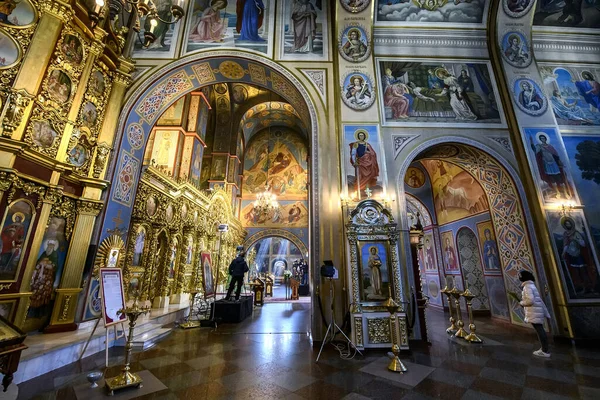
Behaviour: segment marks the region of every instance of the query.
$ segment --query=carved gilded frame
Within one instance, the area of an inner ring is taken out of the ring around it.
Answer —
[[[398,253],[398,240],[399,232],[390,211],[377,201],[368,199],[359,203],[350,213],[346,226],[346,234],[348,242],[349,260],[349,284],[351,295],[352,308],[354,312],[363,311],[367,312],[386,311],[382,301],[364,301],[361,297],[361,278],[360,273],[361,269],[360,252],[361,244],[368,242],[386,242],[389,282],[392,288],[392,295],[397,304],[402,304],[403,292],[401,281],[401,270]],[[382,294],[387,297],[387,293]]]

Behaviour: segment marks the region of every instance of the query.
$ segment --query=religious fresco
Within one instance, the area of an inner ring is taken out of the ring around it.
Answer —
[[[21,52],[19,45],[9,36],[2,31],[0,31],[0,70],[14,65],[19,61]]]
[[[177,239],[173,239],[172,243],[167,252],[168,260],[167,269],[168,267],[168,279],[173,279],[177,268],[177,262],[178,244],[179,244]]]
[[[534,174],[537,178],[538,185],[542,193],[542,198],[545,203],[557,203],[561,204],[568,200],[577,202],[577,197],[569,170],[568,157],[561,143],[561,139],[555,128],[524,128],[525,139],[528,145],[528,153]]]
[[[348,11],[352,13],[358,13],[364,10],[371,4],[371,0],[339,0],[343,8]]]
[[[429,123],[474,124],[502,124],[500,115],[495,86],[488,63],[476,62],[428,62],[405,60],[391,60],[379,59],[379,74],[380,96],[382,107],[382,121],[387,125],[401,125]]]
[[[491,221],[486,221],[477,224],[477,231],[479,239],[482,256],[484,273],[489,274],[501,274],[501,269],[500,256],[494,232],[494,229]]]
[[[52,312],[54,293],[55,289],[59,286],[67,253],[68,245],[65,235],[65,229],[66,219],[57,217],[51,217],[42,240],[42,245],[39,253],[37,259],[30,285],[32,294],[30,300],[30,304],[28,312],[26,325],[30,331],[37,330],[47,324]]]
[[[600,84],[597,79],[600,79],[600,68],[550,65],[540,66],[540,73],[543,79],[544,88],[550,97],[550,104],[559,125],[600,125]]]
[[[454,24],[480,25],[484,24],[487,13],[488,2],[485,0],[415,0],[411,1],[401,0],[376,0],[375,21],[383,25],[402,25],[413,24],[424,25],[442,23]]]
[[[363,301],[378,301],[385,300],[388,296],[391,277],[389,271],[387,242],[373,241],[361,241],[359,244],[360,270],[360,299]]]
[[[493,317],[495,317],[510,320],[510,314],[504,281],[502,277],[498,276],[490,276],[486,275],[484,277],[490,302],[490,310]]]
[[[144,261],[144,252],[147,233],[145,228],[143,226],[139,226],[135,234],[133,257],[131,267],[141,267],[143,266],[142,262]]]
[[[133,58],[145,59],[150,58],[172,58],[175,54],[179,33],[184,21],[169,25],[157,20],[157,25],[152,29],[148,18],[145,16],[140,18],[140,30],[137,34],[142,39],[146,31],[151,31],[156,37],[155,41],[147,48],[143,48],[142,43],[138,40],[134,40],[134,45]],[[157,10],[158,16],[165,21],[172,21],[174,18],[171,12],[171,6],[177,1],[173,0],[155,0],[153,3]]]
[[[154,144],[151,154],[151,158],[156,166],[158,168],[164,172],[173,175],[175,172],[175,167],[176,157],[178,149],[180,136],[184,136],[179,130],[164,130],[158,129],[155,131]]]
[[[414,189],[422,187],[425,183],[426,179],[425,174],[421,169],[413,167],[409,167],[406,173],[404,180],[405,184]]]
[[[538,26],[555,27],[559,29],[572,28],[585,28],[600,29],[600,2],[597,0],[539,0],[536,7],[533,22],[533,24]]]
[[[186,46],[187,53],[207,48],[224,47],[236,47],[268,54],[271,53],[273,30],[274,5],[272,0],[195,0],[190,2],[187,14],[189,22],[186,33],[187,42]]]
[[[425,271],[427,273],[437,273],[438,269],[435,253],[435,244],[433,236],[433,233],[430,231],[424,234],[423,239],[423,259]]]
[[[527,14],[535,2],[535,0],[502,0],[503,8],[507,15],[513,18],[520,18]]]
[[[548,101],[545,94],[536,81],[528,78],[517,78],[512,82],[511,89],[513,93],[516,104],[521,111],[531,116],[538,116],[543,114],[546,112],[548,105]]]
[[[200,259],[201,265],[202,277],[204,292],[205,297],[213,296],[215,294],[215,290],[213,276],[211,254],[207,252],[202,252]]]
[[[29,0],[13,1],[6,1],[0,2],[0,26],[2,25],[22,27],[32,24],[37,18],[36,12],[33,6]]]
[[[67,73],[61,70],[55,69],[48,75],[46,83],[45,82],[48,92],[48,96],[52,99],[60,103],[66,103],[70,100],[72,92],[72,83],[71,79]]]
[[[504,34],[500,47],[501,47],[501,54],[505,61],[511,65],[518,68],[525,68],[529,66],[533,59],[528,41],[526,37],[522,32],[516,31],[510,31]]]
[[[422,163],[428,172],[432,185],[434,203],[438,224],[443,225],[488,210],[489,206],[486,195],[481,186],[470,174],[463,169],[453,164],[438,160],[421,160]]]
[[[35,210],[30,202],[23,200],[17,200],[10,205],[5,211],[0,231],[2,246],[0,250],[0,281],[12,281],[16,280],[23,257],[23,249],[26,249],[29,236],[29,229],[33,222],[35,214]]]
[[[280,207],[263,214],[257,212],[254,208],[253,200],[242,200],[241,219],[243,228],[299,228],[308,226],[308,207],[306,201],[278,201]]]
[[[581,301],[600,300],[600,276],[596,256],[583,215],[582,210],[575,210],[566,214],[559,211],[547,211],[548,225],[555,249],[562,266],[561,271],[569,300],[574,302]]]
[[[305,139],[292,131],[282,129],[272,130],[267,129],[255,135],[248,145],[244,156],[242,198],[254,198],[257,192],[261,192],[265,189],[265,185],[269,186],[272,192],[281,200],[302,200],[307,198],[308,193],[307,148]]]
[[[576,188],[582,202],[585,206],[583,210],[590,229],[590,234],[598,252],[600,252],[600,206],[598,206],[598,200],[600,197],[600,136],[595,135],[591,136],[563,136],[563,140],[568,157],[572,173],[572,177]]]
[[[161,115],[156,124],[162,126],[180,126],[182,122],[185,103],[185,96],[184,96],[177,100]]]
[[[444,270],[445,274],[460,274],[459,263],[455,247],[453,233],[452,231],[440,232],[440,236],[442,243],[442,254]]]
[[[281,10],[281,25],[282,35],[284,42],[280,46],[281,58],[298,60],[319,58],[323,58],[327,56],[328,33],[327,26],[327,8],[328,2],[320,0],[297,0],[295,1],[284,1]]]
[[[67,34],[63,37],[60,49],[66,61],[74,65],[78,65],[82,62],[84,54],[83,53],[83,45],[81,41],[77,36],[71,34]]]
[[[201,174],[203,158],[204,148],[202,144],[196,139],[194,139],[193,150],[191,160],[190,170],[189,177],[195,185],[200,185],[201,181]]]
[[[341,83],[341,92],[342,100],[346,106],[354,110],[366,110],[374,103],[376,94],[373,81],[369,75],[359,71],[351,71],[346,74]]]
[[[340,37],[338,40],[339,45],[338,48],[340,55],[346,60],[352,62],[360,62],[366,60],[371,53],[371,43],[366,29],[358,24],[352,24],[343,29]]]
[[[376,196],[382,194],[384,187],[383,154],[381,147],[378,129],[377,125],[344,125],[344,143],[341,149],[344,162],[344,173],[346,189],[349,197],[356,200],[359,198],[364,199],[371,195]]]

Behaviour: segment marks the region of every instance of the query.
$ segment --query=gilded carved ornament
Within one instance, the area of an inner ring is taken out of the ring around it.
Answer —
[[[25,110],[29,105],[33,97],[24,89],[16,91],[11,89],[6,92],[6,96],[1,96],[5,99],[0,116],[0,134],[6,137],[10,137],[15,130],[21,124]]]
[[[101,202],[85,200],[78,200],[77,203],[77,214],[81,214],[95,216],[99,214],[102,209],[104,204]]]
[[[106,143],[100,143],[96,148],[96,152],[94,161],[93,172],[93,178],[99,179],[106,166],[108,158],[112,149],[110,145]]]
[[[71,6],[67,3],[63,2],[59,0],[40,0],[39,3],[41,12],[44,13],[49,14],[61,20],[65,24],[69,23],[74,16],[74,12]]]

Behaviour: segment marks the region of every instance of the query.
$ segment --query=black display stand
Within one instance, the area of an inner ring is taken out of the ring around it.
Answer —
[[[310,290],[309,285],[300,285],[298,289],[298,292],[299,296],[309,296],[310,294]]]
[[[231,301],[227,301],[223,299],[213,302],[210,306],[214,308],[213,312],[214,320],[221,323],[237,323],[241,322],[248,317],[252,315],[253,305],[252,296],[241,296],[239,302]]]

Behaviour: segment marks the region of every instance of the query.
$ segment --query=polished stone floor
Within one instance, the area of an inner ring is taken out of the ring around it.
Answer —
[[[369,351],[351,360],[342,360],[332,346],[328,345],[319,363],[314,363],[319,348],[314,348],[308,333],[311,310],[308,304],[273,303],[257,310],[252,318],[239,325],[220,325],[217,331],[207,328],[186,331],[178,330],[150,350],[135,354],[132,369],[153,378],[143,390],[163,388],[156,392],[140,396],[138,392],[125,391],[114,397],[122,399],[344,399],[499,399],[600,399],[600,351],[553,343],[551,360],[534,358],[530,353],[538,348],[533,331],[490,320],[480,320],[478,331],[487,341],[481,346],[448,339],[444,331],[446,317],[440,312],[428,311],[428,319],[432,346],[414,346],[411,354],[401,356],[410,371],[400,375],[386,371],[387,358],[384,352]],[[100,397],[102,388],[88,390],[85,377],[88,371],[103,369],[103,353],[86,359],[80,364],[73,364],[19,385],[19,398],[92,400]],[[106,377],[117,375],[119,366],[107,368]],[[118,364],[121,359],[114,350],[110,365]]]

